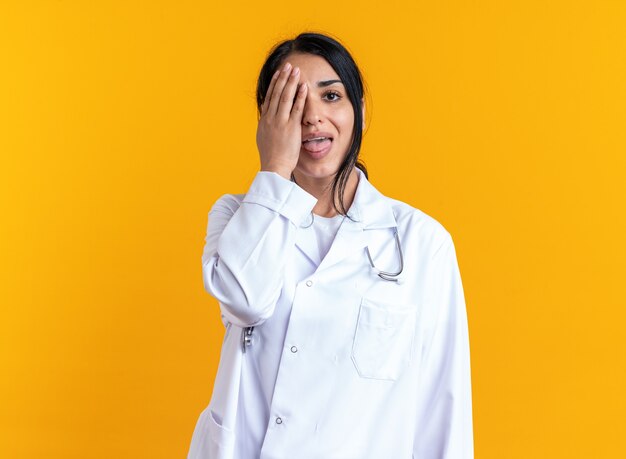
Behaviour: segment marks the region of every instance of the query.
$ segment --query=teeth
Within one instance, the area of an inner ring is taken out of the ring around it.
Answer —
[[[303,142],[307,142],[317,140],[324,140],[328,138],[325,137],[319,137],[315,138],[309,139],[305,141]]]

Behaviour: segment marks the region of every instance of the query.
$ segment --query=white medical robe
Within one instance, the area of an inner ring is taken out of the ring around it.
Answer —
[[[382,196],[359,171],[359,184],[347,217],[343,221],[328,252],[322,261],[310,222],[316,199],[297,185],[272,172],[259,172],[246,195],[223,195],[211,209],[202,262],[205,289],[219,301],[222,319],[226,328],[212,399],[198,419],[191,443],[188,459],[467,459],[473,457],[472,410],[468,328],[463,289],[452,239],[439,222],[405,203]],[[377,271],[398,272],[402,254],[404,267],[396,282],[380,279]],[[242,330],[253,325],[252,343],[243,352]],[[393,233],[398,232],[401,254]],[[371,266],[366,250],[370,252],[375,268]]]

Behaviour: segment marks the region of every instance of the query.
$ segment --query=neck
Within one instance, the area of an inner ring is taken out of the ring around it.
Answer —
[[[303,176],[294,171],[294,176],[298,185],[310,194],[317,198],[318,201],[313,210],[313,213],[325,217],[332,217],[338,214],[337,210],[335,209],[332,192],[332,184],[334,177],[326,178],[319,178]],[[343,197],[343,203],[346,210],[350,207],[354,199],[359,179],[357,171],[353,168],[347,181]]]

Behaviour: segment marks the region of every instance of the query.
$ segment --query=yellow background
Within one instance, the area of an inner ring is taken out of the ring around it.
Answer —
[[[198,414],[209,402],[223,333],[216,302],[203,290],[200,261],[209,207],[224,192],[244,192],[257,171],[255,82],[265,56],[274,43],[304,30],[327,32],[343,40],[361,66],[370,92],[363,155],[375,186],[388,195],[408,202],[439,220],[453,234],[465,287],[471,338],[476,458],[626,458],[625,236],[626,232],[626,2],[619,0],[432,1],[340,2],[61,1],[3,1],[0,6],[0,275],[0,458],[184,458]]]

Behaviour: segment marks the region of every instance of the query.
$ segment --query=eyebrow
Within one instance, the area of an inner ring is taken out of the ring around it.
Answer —
[[[343,84],[340,80],[334,79],[336,80],[328,80],[318,81],[317,83],[317,87],[323,88],[324,87],[329,86],[333,84],[338,83]]]

